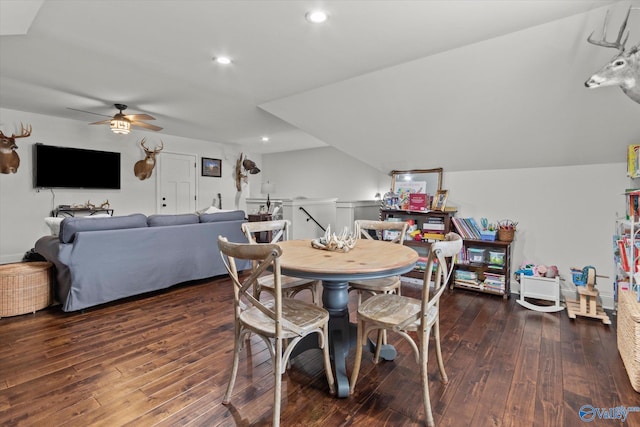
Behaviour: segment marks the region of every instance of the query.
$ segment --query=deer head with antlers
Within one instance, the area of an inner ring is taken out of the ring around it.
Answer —
[[[158,153],[163,149],[163,143],[161,139],[161,143],[160,147],[156,147],[154,150],[150,150],[145,144],[147,138],[143,138],[140,143],[145,153],[145,158],[136,162],[134,166],[134,173],[140,180],[144,180],[150,177],[155,166],[155,158]]]
[[[21,131],[19,135],[13,134],[10,137],[5,135],[1,130],[0,133],[0,173],[5,174],[16,173],[20,163],[20,159],[16,149],[18,148],[15,142],[15,139],[29,137],[33,128],[29,125],[25,128],[21,122]]]
[[[626,16],[619,30],[618,36],[615,42],[610,42],[606,40],[607,25],[609,16],[609,11],[607,11],[604,24],[602,40],[596,40],[592,39],[593,33],[588,37],[587,41],[592,44],[603,47],[615,48],[620,52],[608,63],[594,74],[585,82],[585,86],[589,88],[616,85],[620,86],[624,93],[635,102],[640,103],[640,42],[625,52],[625,45],[629,36],[629,33],[626,28],[630,13],[632,8],[630,6]]]

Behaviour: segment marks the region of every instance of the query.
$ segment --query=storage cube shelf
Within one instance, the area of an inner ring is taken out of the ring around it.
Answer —
[[[456,288],[468,289],[491,294],[501,295],[505,299],[509,297],[510,291],[510,280],[511,268],[510,264],[511,242],[477,240],[465,239],[462,250],[457,261],[454,265],[454,279],[450,285],[451,289]]]
[[[455,211],[419,211],[388,209],[381,209],[380,214],[381,219],[387,221],[410,221],[414,224],[416,229],[421,231],[421,240],[415,240],[411,239],[405,240],[404,245],[412,247],[422,257],[427,258],[430,245],[433,242],[444,239],[444,236],[452,230],[451,223],[451,218],[455,215]],[[415,279],[422,279],[424,275],[424,266],[419,263],[414,270],[403,275]]]

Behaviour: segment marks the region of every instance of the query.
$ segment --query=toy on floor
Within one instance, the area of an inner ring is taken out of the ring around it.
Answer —
[[[520,296],[517,303],[528,309],[540,312],[556,312],[565,309],[560,304],[560,287],[558,269],[556,266],[536,265],[525,262],[515,274],[518,275],[520,283]],[[537,300],[551,301],[554,305],[543,304],[539,304]],[[527,298],[532,299],[532,301],[527,300]]]
[[[577,287],[577,291],[579,295],[579,301],[567,300],[567,311],[570,318],[575,319],[577,315],[585,317],[600,319],[605,324],[612,324],[607,314],[605,313],[597,299],[599,292],[595,289],[596,283],[596,277],[608,277],[604,276],[596,275],[596,269],[592,266],[585,266],[582,270],[575,268],[571,268],[574,283]]]
[[[520,269],[515,272],[516,275],[533,276],[551,278],[556,278],[559,274],[557,266],[554,265],[548,266],[540,264],[538,265],[527,263],[523,263]]]

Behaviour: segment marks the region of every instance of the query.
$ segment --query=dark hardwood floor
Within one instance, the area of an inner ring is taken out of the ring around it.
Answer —
[[[0,319],[0,426],[75,426],[237,426],[268,425],[271,419],[273,377],[269,355],[263,343],[255,335],[245,349],[230,407],[221,405],[232,360],[232,333],[231,290],[226,279],[191,284],[74,313],[64,313],[56,306],[32,314]],[[431,397],[435,421],[440,426],[584,426],[578,413],[583,404],[605,409],[640,406],[640,394],[633,391],[616,347],[615,315],[609,327],[593,319],[568,319],[566,312],[546,314],[526,310],[511,300],[459,290],[447,290],[442,300],[441,319],[443,353],[450,384],[441,384],[431,345],[429,369]],[[282,426],[407,426],[424,425],[418,369],[409,346],[395,336],[389,335],[399,354],[395,361],[372,365],[371,354],[365,354],[356,394],[343,400],[329,396],[318,351],[308,351],[297,358],[283,379]],[[590,425],[640,426],[640,412],[630,413],[625,422],[595,419]],[[405,295],[418,292],[415,284],[403,287]]]

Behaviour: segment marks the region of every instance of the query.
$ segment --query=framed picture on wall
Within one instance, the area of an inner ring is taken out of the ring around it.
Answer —
[[[206,158],[202,157],[202,170],[201,175],[211,177],[221,177],[221,169],[222,167],[220,159]]]

